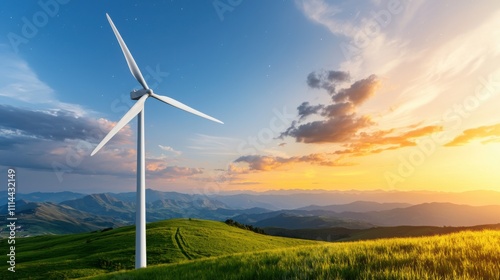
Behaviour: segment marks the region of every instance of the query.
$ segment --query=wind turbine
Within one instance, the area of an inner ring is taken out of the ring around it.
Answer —
[[[128,48],[122,38],[119,32],[108,14],[106,14],[109,23],[118,41],[126,60],[131,73],[142,86],[143,88],[139,90],[133,90],[130,94],[131,100],[138,100],[123,117],[118,122],[96,147],[91,154],[92,157],[95,154],[122,128],[133,118],[137,115],[138,119],[137,158],[137,184],[136,225],[135,267],[138,268],[146,267],[146,230],[145,191],[145,163],[144,118],[144,104],[147,98],[152,97],[172,106],[207,119],[223,124],[220,120],[214,118],[196,110],[180,102],[168,97],[155,94],[152,89],[149,88]]]

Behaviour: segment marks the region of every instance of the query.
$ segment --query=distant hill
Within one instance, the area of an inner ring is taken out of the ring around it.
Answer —
[[[329,205],[325,206],[312,205],[300,208],[297,210],[305,210],[309,211],[316,210],[320,210],[338,212],[360,212],[379,211],[388,210],[398,208],[405,208],[413,205],[406,203],[381,203],[370,201],[355,201],[355,202],[344,204]]]
[[[184,199],[180,200],[172,199],[167,199],[157,200],[147,204],[146,211],[147,209],[147,221],[153,221],[162,220],[170,218],[185,218],[189,217],[198,218],[221,220],[227,217],[226,215],[219,215],[216,209],[224,209],[228,207],[221,202],[205,198],[200,198],[192,197],[189,199]]]
[[[65,205],[81,211],[84,211],[93,214],[102,216],[113,217],[121,220],[126,223],[135,220],[135,204],[128,202],[122,201],[107,193],[103,194],[94,194],[85,196],[77,199],[61,202],[60,205]]]
[[[172,218],[187,218],[189,217],[222,220],[242,212],[236,210],[233,214],[229,207],[218,201],[205,197],[174,193],[165,193],[149,190],[150,198],[146,205],[146,217],[148,222],[162,220]],[[89,195],[78,199],[62,202],[61,205],[66,205],[78,210],[88,212],[97,215],[115,218],[129,224],[134,222],[135,218],[135,192],[133,198],[129,193],[119,194],[104,193]]]
[[[294,209],[292,210],[265,211],[259,212],[251,213],[244,210],[241,210],[243,213],[234,217],[234,220],[244,224],[251,224],[253,225],[259,222],[264,220],[268,220],[279,216],[280,217],[330,217],[336,213],[331,211],[321,210],[306,210]]]
[[[77,199],[85,196],[85,194],[66,191],[62,192],[35,192],[26,194],[22,193],[16,193],[16,199],[21,200],[32,202],[48,202],[59,203],[68,200]],[[7,201],[7,193],[5,192],[0,194],[0,201],[4,202]]]
[[[447,227],[425,226],[406,226],[384,227],[374,227],[366,229],[352,229],[339,227],[331,228],[292,229],[278,228],[265,228],[264,231],[268,234],[278,236],[296,238],[334,242],[345,241],[367,240],[384,238],[407,237],[416,237],[440,235],[463,231],[500,230],[500,222],[499,224],[485,225],[481,225],[469,227]]]
[[[252,214],[244,214],[236,216],[232,219],[241,223],[254,225],[260,227],[278,227],[290,229],[298,229],[301,224],[299,220],[314,220],[314,217],[321,217],[322,221],[328,220],[335,221],[330,225],[317,221],[315,227],[313,223],[309,223],[308,226],[302,228],[319,228],[340,226],[340,221],[345,223],[340,227],[353,228],[364,228],[358,225],[396,226],[406,225],[413,226],[471,226],[485,224],[493,224],[500,223],[500,205],[484,206],[476,206],[460,205],[449,203],[425,203],[418,205],[411,206],[404,208],[398,208],[381,211],[355,212],[338,212],[323,210],[283,210],[264,213]],[[345,206],[328,206],[327,208],[340,209],[345,208]],[[369,204],[373,206],[377,204]],[[334,222],[338,222],[337,226]]]
[[[307,207],[313,205],[322,206],[348,204],[359,201],[382,203],[401,203],[414,205],[419,204],[437,202],[447,202],[455,204],[464,204],[473,206],[496,205],[500,199],[500,191],[480,190],[461,192],[412,191],[398,191],[370,190],[366,191],[352,190],[342,191],[310,190],[284,190],[261,192],[249,192],[245,193],[223,192],[213,195],[206,196],[202,195],[185,194],[176,192],[168,192],[146,189],[146,202],[153,202],[157,200],[171,199],[179,201],[184,200],[191,200],[204,197],[221,202],[231,209],[263,208],[272,210],[293,209]],[[83,197],[88,194],[69,192],[53,192],[49,193],[37,192],[28,194],[17,193],[17,198],[35,202],[51,202],[58,203]],[[125,202],[135,202],[135,192],[125,192],[121,193],[107,193],[110,195]],[[6,201],[7,193],[0,193],[0,201]]]
[[[358,201],[369,201],[381,203],[405,203],[414,205],[419,204],[436,202],[471,205],[476,206],[492,205],[499,204],[500,198],[500,191],[481,190],[461,192],[410,191],[387,191],[381,190],[359,191],[355,190],[343,191],[327,191],[317,190],[309,192],[302,190],[296,190],[294,191],[275,191],[259,193],[231,194],[227,195],[223,193],[211,196],[211,198],[218,200],[233,208],[240,209],[256,207],[260,207],[273,210],[302,208],[312,205],[324,206],[336,204],[346,204]]]
[[[269,212],[255,213],[246,213],[233,217],[232,219],[240,223],[253,225],[259,227],[277,227],[290,229],[309,228],[318,228],[341,227],[351,228],[355,229],[372,227],[376,225],[366,221],[361,221],[349,218],[337,217],[335,212],[323,210],[282,210]]]
[[[50,202],[27,202],[19,199],[16,204],[16,216],[23,219],[22,235],[62,234],[83,232],[124,225],[135,224],[135,196],[133,200],[128,193],[120,195],[108,193],[81,196],[83,197],[62,202],[58,204]],[[156,221],[174,218],[201,218],[221,221],[246,212],[246,210],[235,210],[218,201],[206,197],[174,193],[150,192],[150,201],[146,205],[146,217],[148,222]],[[270,210],[259,208],[248,209],[248,213],[260,213],[266,212]],[[0,213],[6,213],[7,205],[2,205]]]
[[[261,208],[273,210],[287,209],[287,208],[291,209],[296,208],[301,206],[292,206],[293,202],[289,204],[289,200],[288,196],[260,195],[242,194],[226,195],[222,194],[220,195],[216,195],[210,196],[213,198],[224,203],[230,207],[236,209]],[[284,203],[280,202],[285,199]]]
[[[112,218],[105,218],[85,212],[80,211],[64,205],[60,205],[49,202],[42,203],[36,202],[28,202],[21,200],[16,202],[16,216],[19,221],[18,237],[30,235],[55,234],[63,234],[83,232],[98,230],[111,227],[123,226],[124,224]],[[5,227],[2,227],[0,236],[6,237],[8,233]],[[7,208],[3,205],[0,209],[0,213],[7,213]],[[0,215],[0,219],[6,220],[6,215]]]
[[[450,203],[425,203],[419,205],[383,211],[374,211],[362,213],[350,212],[341,213],[336,216],[340,217],[354,219],[364,221],[369,221],[372,223],[383,226],[409,225],[418,226],[426,225],[429,226],[471,226],[485,224],[491,224],[500,223],[500,205],[482,206],[459,205]]]
[[[367,222],[345,219],[338,218],[334,217],[312,216],[295,216],[290,214],[282,213],[277,216],[261,220],[255,223],[254,225],[261,228],[270,227],[280,227],[290,229],[313,228],[345,227],[353,229],[368,228],[375,226]]]
[[[307,194],[288,192],[282,196],[277,192],[266,194],[250,194],[205,196],[170,192],[164,192],[148,189],[146,193],[146,217],[148,222],[174,218],[194,218],[216,220],[232,219],[240,223],[263,227],[278,227],[290,229],[342,227],[354,229],[361,229],[374,226],[471,226],[481,224],[492,224],[500,222],[500,206],[472,206],[437,202],[414,205],[404,202],[361,201],[360,198],[369,197],[379,197],[383,194],[397,198],[424,195],[428,198],[451,196],[462,197],[467,194],[475,200],[486,195],[496,198],[496,192],[482,191],[463,193],[407,192],[366,191],[324,192],[317,191]],[[25,227],[25,235],[65,232],[65,233],[96,229],[100,221],[111,221],[111,224],[133,224],[135,220],[135,192],[119,193],[106,193],[87,195],[68,192],[60,193],[36,193],[24,195],[39,200],[48,200],[52,194],[58,200],[64,197],[78,197],[58,203],[52,202],[39,202],[38,209],[50,208],[54,215],[40,215],[31,221],[31,227]],[[71,226],[64,228],[53,228],[46,226],[54,223],[62,210],[80,211],[72,219],[74,225],[82,225],[81,229]],[[243,208],[243,206],[260,205],[270,205],[274,202],[280,202],[272,206],[280,210],[273,211],[262,207]],[[332,199],[342,200],[346,198],[359,200],[347,203],[331,204]],[[293,203],[306,206],[298,209],[280,209],[280,208]],[[89,223],[88,217],[92,217],[97,223]],[[324,205],[320,204],[327,201],[331,202]],[[47,231],[41,230],[44,228],[51,228]],[[315,202],[314,206],[309,202]]]
[[[167,192],[159,191],[151,189],[146,189],[146,202],[149,203],[154,202],[160,200],[164,200],[169,199],[179,201],[190,201],[198,198],[202,196],[197,195],[186,194],[175,192]],[[107,193],[110,195],[120,200],[127,202],[131,202],[136,203],[136,192],[125,192],[123,193]]]

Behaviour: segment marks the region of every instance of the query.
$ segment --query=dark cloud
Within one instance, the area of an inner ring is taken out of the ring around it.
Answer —
[[[281,137],[287,136],[294,137],[297,142],[310,143],[340,143],[352,139],[356,132],[373,124],[373,123],[368,116],[359,117],[352,115],[345,116],[340,116],[320,121],[316,121],[296,126],[295,122],[286,131],[281,134]]]
[[[327,155],[323,154],[310,154],[310,155],[291,157],[264,156],[258,155],[249,155],[240,157],[233,162],[236,163],[248,163],[248,169],[244,168],[240,168],[238,169],[233,166],[231,167],[230,171],[238,173],[247,173],[250,171],[267,171],[274,170],[283,166],[292,164],[297,163],[307,163],[315,165],[330,166],[340,166],[351,165],[349,164],[341,163],[337,161],[333,161],[329,159]]]
[[[316,73],[317,72],[311,72],[307,77],[307,84],[312,88],[317,88],[317,89],[321,88],[321,86],[322,82],[320,78]]]
[[[308,80],[309,86],[323,88],[333,95],[331,104],[323,105],[325,104],[312,105],[308,102],[304,102],[297,107],[299,121],[293,121],[291,125],[285,131],[281,133],[280,138],[288,137],[294,137],[297,142],[310,143],[340,143],[355,138],[356,134],[362,130],[374,124],[371,120],[369,116],[358,116],[356,112],[357,107],[373,95],[379,86],[379,82],[376,76],[372,75],[367,78],[356,81],[347,88],[339,90],[337,94],[333,94],[331,86],[336,82],[350,80],[349,73],[338,71],[324,71],[320,73],[315,72],[309,73]],[[323,120],[318,120],[303,124],[297,125],[309,115],[317,115],[324,118]]]
[[[136,161],[135,138],[129,126],[124,127],[100,152],[91,158],[89,154],[115,124],[105,119],[97,119],[86,116],[79,116],[71,111],[59,110],[31,110],[4,105],[0,105],[0,165],[16,167],[42,171],[51,171],[60,181],[70,174],[99,175],[109,175],[130,178],[135,178]],[[202,169],[185,167],[171,166],[163,159],[156,159],[146,158],[147,169],[146,176],[150,178],[164,178],[168,179],[191,176],[203,173]]]
[[[332,82],[336,81],[337,82],[346,82],[350,80],[351,78],[349,73],[341,71],[335,71],[331,70],[326,72],[328,81]]]
[[[87,159],[96,143],[101,140],[115,124],[104,119],[97,119],[85,116],[80,116],[73,112],[65,110],[32,110],[5,105],[0,105],[0,148],[0,165],[22,167],[38,170],[51,170],[55,172],[93,174],[105,171],[111,174],[121,175],[125,174],[124,170],[130,170],[130,163],[126,160],[119,160],[110,155],[103,157],[106,152],[99,156],[104,161],[99,161]],[[120,147],[114,150],[116,154],[130,147],[132,133],[129,127],[125,127],[119,134],[114,137],[107,148]],[[110,163],[111,159],[117,160]]]
[[[318,105],[312,106],[308,103],[310,102],[303,102],[302,104],[297,107],[298,112],[299,120],[303,120],[305,118],[310,115],[317,114],[320,110],[324,108],[324,106],[322,105]]]
[[[369,115],[359,115],[356,109],[370,98],[374,96],[381,83],[375,74],[366,78],[356,81],[349,86],[333,93],[332,88],[335,82],[348,80],[348,73],[337,71],[311,72],[308,77],[308,86],[325,89],[332,97],[328,104],[312,105],[308,102],[303,102],[298,108],[298,120],[293,121],[287,129],[281,133],[280,138],[293,137],[297,142],[306,143],[336,143],[337,150],[326,154],[330,157],[342,158],[346,156],[352,157],[380,153],[384,151],[417,145],[418,141],[422,138],[443,130],[442,126],[423,126],[417,124],[401,128],[393,128],[385,130],[380,130],[375,127],[377,125]],[[252,170],[271,170],[292,162],[308,162],[312,164],[329,165],[334,166],[339,165],[338,160],[331,160],[324,154],[319,158],[315,155],[287,158],[263,156],[248,156],[239,158],[234,162],[246,162],[250,166],[247,170],[234,168],[241,172],[248,172]],[[484,127],[472,131],[467,131],[448,145],[454,145],[480,137],[487,137],[485,141],[500,141],[500,123],[498,126]],[[304,118],[312,115],[324,119],[301,123]]]
[[[350,80],[350,74],[346,72],[329,70],[330,71],[315,71],[310,73],[307,77],[307,83],[309,87],[319,89],[323,89],[327,90],[330,94],[334,94],[336,87],[338,83],[347,82]]]
[[[148,170],[147,174],[151,177],[168,179],[181,178],[189,177],[195,175],[201,174],[203,173],[203,169],[199,168],[181,167],[177,166],[167,166],[164,168],[160,169],[152,171],[153,170]]]
[[[353,114],[355,111],[355,107],[352,103],[348,102],[346,102],[342,103],[332,104],[325,107],[323,107],[323,110],[320,115],[330,118],[349,115]]]
[[[298,142],[305,143],[335,143],[336,150],[328,153],[289,157],[250,155],[240,157],[231,164],[228,171],[232,174],[244,174],[259,171],[269,171],[288,165],[296,163],[306,163],[325,166],[344,166],[353,164],[341,162],[342,158],[361,156],[379,153],[385,151],[399,149],[404,147],[417,146],[421,138],[427,137],[434,133],[443,131],[443,127],[432,125],[422,127],[420,123],[401,128],[393,128],[382,130],[376,128],[376,124],[369,115],[360,115],[356,112],[358,107],[375,94],[381,83],[374,74],[364,79],[359,80],[333,94],[328,104],[312,105],[308,102],[304,102],[297,107],[298,113],[298,120],[292,121],[291,125],[281,134],[279,138],[292,137]],[[325,89],[331,94],[330,88],[324,87],[324,81],[346,80],[348,76],[339,72],[324,72],[320,74],[313,72],[308,77],[308,86]],[[486,141],[500,141],[500,123],[496,126],[481,128],[464,134],[470,135],[457,139],[458,142],[467,141],[475,135],[487,136]],[[305,118],[312,115],[322,119],[304,123],[300,122]],[[238,163],[247,163],[243,167]]]
[[[6,105],[0,105],[0,146],[2,146],[4,140],[7,143],[12,141],[12,139],[21,141],[27,138],[58,141],[71,140],[81,140],[93,142],[99,142],[113,126],[114,124],[103,119],[96,119],[87,117],[77,116],[74,112],[62,110],[58,110],[40,111],[24,109]],[[130,131],[125,129],[123,133],[119,133],[114,141],[122,139]]]
[[[379,86],[380,82],[374,74],[365,79],[359,80],[352,84],[349,88],[345,89],[339,90],[339,92],[332,97],[335,102],[344,102],[348,101],[356,105],[360,105],[372,96],[374,95]]]

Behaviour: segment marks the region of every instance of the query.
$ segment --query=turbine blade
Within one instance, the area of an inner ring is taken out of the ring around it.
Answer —
[[[107,18],[119,43],[126,60],[129,68],[132,74],[136,79],[143,87],[145,90],[149,89],[148,85],[143,77],[141,72],[136,63],[128,48],[122,38],[119,32],[115,26],[109,15],[106,13]]]
[[[133,118],[141,111],[143,110],[145,101],[149,96],[146,94],[141,97],[131,108],[118,122],[104,138],[96,147],[91,154],[91,156],[92,156],[98,152],[116,133],[122,128]]]
[[[155,94],[156,93],[151,93],[151,96],[159,100],[172,106],[188,112],[199,116],[210,120],[219,123],[224,124],[223,122],[210,116],[196,110],[180,102],[168,97]]]

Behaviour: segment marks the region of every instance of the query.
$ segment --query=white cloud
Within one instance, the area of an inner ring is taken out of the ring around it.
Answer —
[[[350,37],[354,35],[356,31],[356,27],[349,22],[340,20],[335,17],[343,11],[337,6],[327,4],[324,0],[297,0],[296,3],[306,16],[312,21],[316,23],[324,26],[330,30],[334,34],[338,35],[342,35]]]
[[[379,112],[390,109],[390,113],[383,116],[383,121],[399,126],[422,120],[422,110],[426,111],[425,117],[429,119],[439,118],[447,107],[454,103],[463,100],[464,96],[471,93],[470,87],[476,85],[479,76],[486,77],[495,70],[500,62],[500,5],[488,5],[484,2],[479,3],[464,1],[457,1],[452,4],[432,1],[401,1],[403,8],[400,13],[392,14],[386,25],[379,25],[378,32],[369,33],[366,24],[375,14],[388,9],[388,2],[372,1],[360,11],[352,2],[346,1],[329,2],[322,0],[307,1],[297,0],[296,3],[307,18],[328,28],[334,36],[340,36],[339,50],[348,46],[353,47],[340,65],[340,70],[350,72],[354,79],[372,74],[378,75],[383,80],[383,86],[376,96],[365,107],[366,111]],[[353,14],[359,15],[355,20]],[[359,38],[369,38],[363,41]]]
[[[202,134],[198,134],[193,138],[189,140],[191,144],[188,148],[195,150],[199,153],[207,154],[212,155],[239,155],[238,151],[238,147],[243,144],[245,144],[245,141],[235,138],[214,136]]]
[[[486,18],[483,22],[477,23],[477,27],[471,29],[455,37],[451,37],[443,43],[431,48],[418,51],[410,50],[411,46],[406,46],[406,52],[414,52],[410,64],[408,59],[401,66],[387,72],[387,75],[394,78],[404,76],[401,72],[405,72],[405,85],[400,87],[399,95],[394,99],[396,104],[400,104],[393,113],[391,118],[398,118],[405,115],[416,114],[424,107],[428,108],[434,102],[439,99],[443,100],[448,99],[449,105],[461,99],[465,94],[472,94],[471,90],[466,90],[468,86],[477,84],[477,76],[487,76],[493,68],[499,62],[500,44],[500,30],[496,27],[500,26],[500,12]],[[435,113],[442,113],[443,109],[441,108]]]
[[[169,146],[158,145],[158,147],[162,150],[166,152],[168,152],[177,156],[181,155],[183,153],[180,151],[178,151]]]
[[[58,100],[54,89],[41,80],[33,69],[29,65],[28,63],[17,55],[7,50],[4,45],[0,45],[0,60],[2,64],[0,68],[0,97],[4,97],[1,103],[17,103],[21,102],[25,107],[36,107],[37,109],[58,110],[62,110],[71,112],[78,116],[84,116],[90,113],[94,113],[93,111],[80,105],[62,102]]]
[[[35,72],[31,69],[27,63],[15,55],[7,52],[0,51],[0,59],[2,62],[2,67],[0,67],[0,96],[7,97],[25,102],[36,103],[44,103],[52,101],[55,99],[55,94],[53,89],[39,79]]]

